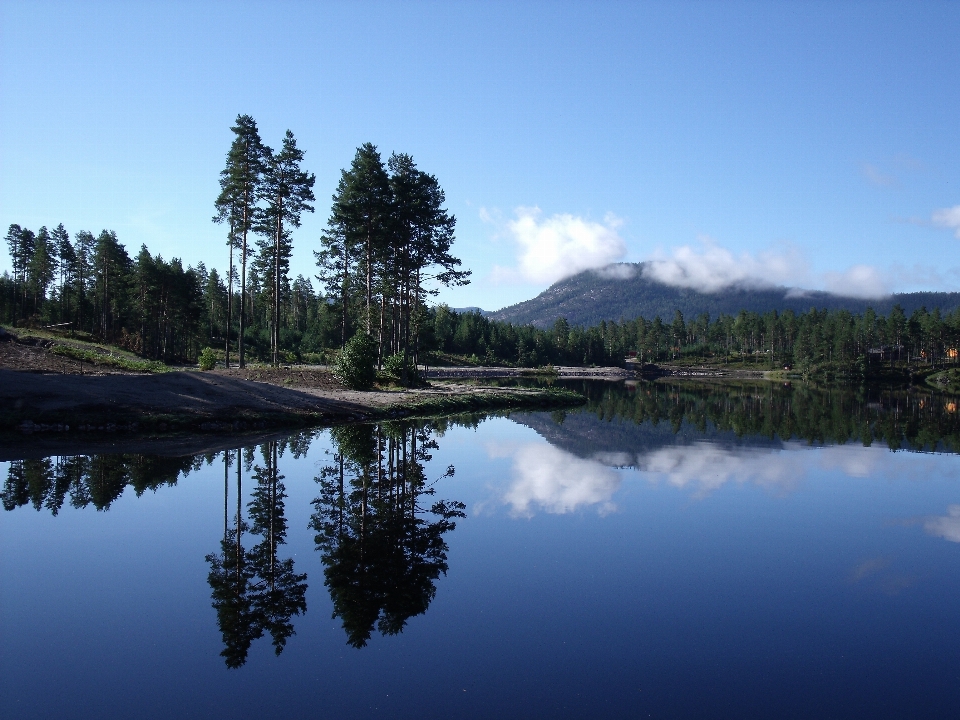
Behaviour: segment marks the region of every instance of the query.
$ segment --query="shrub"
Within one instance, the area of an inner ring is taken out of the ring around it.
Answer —
[[[205,371],[211,370],[216,366],[218,358],[216,352],[213,348],[207,347],[201,351],[198,362],[200,370]]]
[[[361,331],[352,337],[338,357],[334,370],[334,376],[351,389],[366,390],[372,387],[376,377],[375,365],[377,352],[375,343],[366,333]]]
[[[323,352],[301,352],[301,358],[302,362],[312,365],[322,365],[327,363],[327,355]]]
[[[404,358],[403,353],[397,353],[386,358],[384,362],[384,372],[389,376],[395,380],[401,380],[403,376],[404,362]],[[408,383],[414,384],[419,378],[418,371],[409,358],[406,365]]]

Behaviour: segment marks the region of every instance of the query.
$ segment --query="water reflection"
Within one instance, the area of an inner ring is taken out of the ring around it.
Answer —
[[[447,545],[443,536],[455,528],[454,518],[465,517],[463,502],[433,499],[437,478],[429,481],[424,470],[437,446],[432,427],[428,424],[390,423],[376,426],[362,425],[341,427],[330,431],[333,444],[332,463],[324,467],[316,480],[320,487],[311,524],[324,567],[325,583],[333,600],[334,616],[341,619],[350,646],[365,647],[375,627],[382,635],[400,634],[409,618],[424,613],[436,594],[435,580],[447,572]],[[453,476],[455,467],[450,465],[442,477]]]
[[[425,613],[436,593],[436,580],[448,571],[446,534],[455,529],[455,518],[466,517],[462,501],[434,499],[436,481],[454,475],[453,464],[432,479],[426,473],[439,437],[451,425],[477,426],[481,416],[425,422],[416,421],[339,427],[329,431],[331,464],[323,467],[318,478],[319,492],[310,521],[336,617],[341,618],[349,645],[363,648],[375,628],[385,635],[399,634],[411,617]],[[287,492],[279,462],[288,452],[294,460],[305,457],[318,432],[306,431],[281,439],[270,439],[258,445],[185,457],[128,454],[57,457],[10,461],[2,493],[3,507],[9,511],[26,505],[58,515],[69,498],[69,507],[107,510],[130,486],[138,497],[148,489],[172,486],[192,472],[221,461],[224,473],[223,530],[219,552],[205,556],[213,608],[223,644],[222,658],[229,669],[244,666],[253,642],[268,635],[278,656],[295,633],[293,618],[306,613],[307,573],[297,571],[293,558],[284,556],[288,527],[285,511]],[[245,477],[254,484],[245,499]]]
[[[601,444],[592,451],[608,450],[607,443],[622,435],[608,424],[615,421],[636,426],[646,425],[663,430],[661,435],[679,434],[687,437],[722,434],[726,441],[746,440],[755,445],[767,441],[797,439],[811,444],[882,443],[893,450],[960,452],[960,416],[956,397],[919,388],[899,389],[871,387],[827,389],[770,382],[756,383],[720,383],[656,381],[626,384],[582,381],[572,385],[588,397],[584,410],[565,414],[554,424],[565,425],[571,418],[581,421],[591,418],[607,425],[605,430],[594,424],[591,439]]]
[[[206,705],[240,718],[270,706],[272,714],[370,715],[450,717],[554,714],[675,717],[804,715],[948,717],[957,705],[958,633],[954,599],[959,591],[960,493],[954,456],[957,419],[940,397],[922,393],[818,393],[811,389],[642,385],[600,388],[581,411],[517,414],[446,432],[452,421],[354,426],[284,438],[192,439],[189,451],[167,450],[173,456],[79,454],[78,439],[59,456],[1,464],[2,605],[3,717],[127,716],[131,706],[152,717],[186,717]],[[495,492],[497,511],[463,517],[464,503],[481,504]],[[890,446],[938,453],[890,452]]]
[[[206,457],[170,458],[138,454],[76,456],[10,461],[2,493],[2,503],[5,511],[29,504],[37,510],[46,509],[56,516],[62,508],[68,496],[70,507],[81,508],[92,505],[98,510],[106,510],[130,485],[138,497],[148,490],[155,490],[164,485],[175,485],[179,477],[201,467]]]
[[[487,451],[491,457],[512,457],[512,481],[503,496],[503,502],[510,506],[513,515],[531,517],[536,507],[554,514],[570,513],[585,506],[599,505],[601,512],[613,511],[616,507],[610,500],[621,484],[619,475],[599,459],[582,459],[549,444],[531,443],[516,447],[489,446]]]
[[[559,515],[590,507],[603,514],[616,509],[614,497],[621,483],[623,467],[639,471],[647,480],[693,490],[695,497],[704,497],[729,483],[758,485],[782,493],[793,491],[812,469],[839,471],[852,478],[884,473],[884,460],[876,441],[892,450],[960,452],[960,422],[953,399],[934,392],[879,390],[822,390],[771,383],[720,385],[662,382],[633,384],[594,382],[575,383],[589,399],[584,408],[573,412],[516,414],[511,417],[534,430],[550,444],[492,445],[487,448],[489,458],[508,457],[512,460],[511,481],[498,498],[515,515],[528,517],[538,510]],[[931,522],[935,527],[952,528],[952,515]],[[814,445],[823,449],[811,456],[796,454]]]
[[[243,517],[240,503],[241,493],[241,476],[238,450],[236,455],[237,465],[237,506],[233,527],[225,525],[220,554],[208,554],[206,559],[210,566],[208,579],[212,592],[213,605],[224,644],[223,656],[228,667],[237,668],[244,664],[252,642],[267,633],[271,636],[275,652],[278,656],[294,632],[291,618],[306,611],[307,574],[296,574],[292,558],[278,559],[279,547],[286,542],[287,525],[284,513],[285,488],[278,467],[279,442],[271,441],[260,447],[261,462],[253,467],[256,485],[248,508],[250,524]],[[245,531],[262,539],[250,549],[245,549],[242,541]],[[230,467],[230,453],[224,452],[225,476]],[[228,489],[225,483],[225,505]]]
[[[935,516],[928,518],[924,521],[924,529],[930,534],[952,542],[960,543],[960,504],[953,504],[948,506],[946,515],[942,516]]]

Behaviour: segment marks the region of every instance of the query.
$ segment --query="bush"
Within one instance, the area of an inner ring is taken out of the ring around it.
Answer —
[[[301,352],[301,359],[303,363],[313,365],[323,365],[327,363],[328,359],[326,353],[322,352]]]
[[[218,358],[216,351],[213,348],[207,347],[202,350],[198,360],[199,368],[203,371],[207,371],[211,370],[216,366]]]
[[[384,362],[384,372],[389,376],[395,380],[401,380],[403,376],[404,362],[404,358],[403,353],[397,353],[386,358]],[[415,384],[419,377],[417,369],[408,358],[406,366],[408,383]]]
[[[372,387],[376,377],[375,365],[377,352],[375,343],[366,333],[361,331],[352,337],[338,357],[334,370],[334,376],[346,385],[352,389],[365,390]]]

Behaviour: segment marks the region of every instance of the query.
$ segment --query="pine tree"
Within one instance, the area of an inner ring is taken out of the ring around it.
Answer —
[[[21,318],[25,317],[26,307],[27,279],[28,264],[34,253],[36,238],[33,232],[16,224],[11,224],[5,237],[13,267],[13,275],[15,291],[14,308],[14,324]]]
[[[77,298],[77,307],[78,317],[77,326],[79,330],[84,330],[84,310],[88,301],[87,297],[88,291],[94,277],[92,264],[95,242],[94,236],[88,231],[80,231],[75,236],[74,248],[76,259],[75,291]]]
[[[69,234],[61,223],[53,232],[52,236],[59,262],[59,318],[61,322],[70,316],[69,300],[70,288],[77,270],[77,258],[76,253],[71,243]]]
[[[272,247],[265,241],[260,247],[262,256],[271,261],[272,309],[271,332],[272,363],[279,365],[279,334],[280,312],[292,248],[290,229],[299,227],[303,211],[314,212],[310,204],[314,199],[312,188],[315,183],[315,175],[304,172],[300,167],[305,153],[297,147],[293,132],[287,130],[279,153],[273,153],[268,147],[265,152],[262,193],[266,205],[262,210],[257,226],[257,231],[272,240]]]
[[[372,287],[376,265],[382,262],[389,238],[391,211],[391,195],[388,176],[376,147],[370,143],[365,143],[357,151],[350,169],[343,171],[331,212],[330,225],[338,228],[346,240],[347,246],[363,250],[359,258],[365,283],[365,320],[367,334],[371,334],[371,323]]]
[[[35,240],[33,252],[27,266],[27,282],[33,295],[33,311],[36,316],[40,313],[41,306],[46,299],[47,289],[56,277],[57,267],[57,260],[56,251],[51,236],[45,226],[40,228]]]
[[[229,366],[229,328],[232,323],[232,308],[233,250],[236,246],[241,255],[238,353],[240,368],[245,366],[245,353],[244,340],[246,312],[245,306],[247,270],[246,265],[248,254],[247,234],[253,228],[256,217],[256,206],[260,197],[262,176],[266,150],[261,141],[256,123],[250,115],[238,115],[235,125],[231,129],[236,136],[227,155],[227,165],[221,173],[221,192],[215,203],[217,214],[213,218],[215,222],[229,221],[228,244],[230,248],[230,268],[228,272],[228,305],[227,362]]]
[[[97,238],[94,250],[93,267],[95,280],[96,300],[100,313],[99,334],[105,341],[113,340],[123,321],[122,313],[126,308],[126,293],[131,265],[130,259],[123,245],[119,243],[115,232],[103,230]]]
[[[466,285],[471,271],[460,271],[461,261],[450,254],[456,222],[455,217],[448,215],[443,206],[446,197],[436,178],[419,170],[410,155],[394,153],[389,160],[390,178],[393,200],[393,230],[391,267],[399,298],[398,352],[402,352],[404,360],[404,376],[409,361],[417,362],[421,308],[426,295],[436,294],[435,285]]]

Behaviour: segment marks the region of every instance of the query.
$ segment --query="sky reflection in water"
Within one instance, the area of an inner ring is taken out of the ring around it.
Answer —
[[[740,394],[721,403],[756,406],[736,422],[800,428],[791,435],[731,433],[709,396],[666,388],[661,397],[607,387],[582,411],[417,426],[393,424],[262,443],[241,452],[239,496],[236,453],[177,459],[129,455],[0,464],[6,511],[0,514],[0,710],[4,717],[375,717],[659,717],[947,717],[960,703],[960,619],[954,605],[960,589],[960,480],[954,453],[892,452],[874,436],[950,449],[955,433],[954,417],[923,415],[940,400],[847,403],[843,416],[812,426],[798,423],[796,409],[812,398]],[[866,422],[873,440],[831,444],[829,433],[862,433]],[[236,558],[250,570],[236,583]],[[681,404],[686,414],[679,422],[667,412]]]

